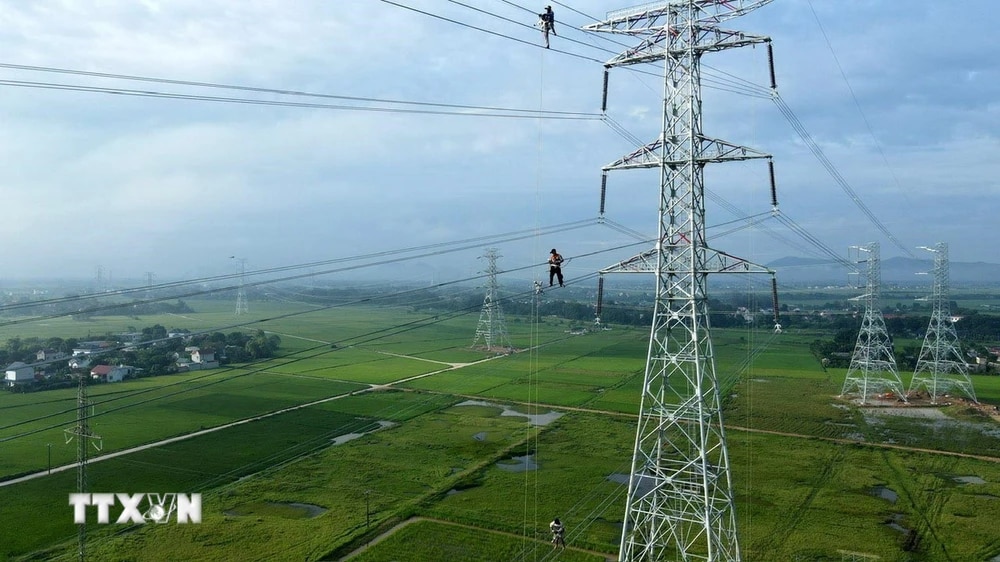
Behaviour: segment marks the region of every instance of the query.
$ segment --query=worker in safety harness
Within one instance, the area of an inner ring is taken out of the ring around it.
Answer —
[[[564,261],[563,257],[559,254],[554,247],[551,251],[548,261],[550,268],[549,273],[550,283],[549,287],[553,286],[554,278],[558,278],[559,286],[564,288],[564,282],[563,275],[561,271],[561,265]]]
[[[539,22],[538,24],[542,31],[545,42],[545,47],[546,49],[550,48],[549,35],[550,31],[553,35],[557,35],[554,28],[555,18],[551,5],[548,5],[542,14],[539,14]]]

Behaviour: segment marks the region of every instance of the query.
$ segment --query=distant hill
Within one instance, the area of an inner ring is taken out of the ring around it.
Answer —
[[[776,271],[779,283],[809,283],[839,285],[856,282],[858,276],[850,276],[843,265],[827,260],[810,258],[784,257],[766,265]],[[914,285],[931,285],[931,277],[917,274],[923,272],[930,273],[933,268],[933,259],[916,259],[904,257],[895,257],[881,260],[881,274],[883,283]],[[950,266],[950,280],[953,285],[1000,285],[1000,264],[981,262],[959,262],[951,261]]]

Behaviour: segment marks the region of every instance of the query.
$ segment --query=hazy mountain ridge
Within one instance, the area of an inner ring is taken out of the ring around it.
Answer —
[[[857,275],[849,275],[847,269],[844,265],[823,259],[794,257],[788,256],[771,262],[766,265],[775,270],[780,283],[817,283],[838,285],[857,282]],[[899,283],[909,285],[930,285],[932,281],[933,260],[902,257],[892,257],[881,261],[881,275],[883,283]],[[951,261],[950,266],[950,280],[952,284],[971,285],[1000,285],[1000,264],[983,262],[961,262]]]

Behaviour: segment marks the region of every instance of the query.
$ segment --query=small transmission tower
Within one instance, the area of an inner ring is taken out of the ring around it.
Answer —
[[[234,256],[230,256],[231,259],[235,259],[237,263],[237,272],[239,277],[236,303],[235,310],[236,315],[248,314],[248,303],[245,288],[246,260],[245,258],[237,258]]]
[[[474,340],[472,346],[474,347],[482,340],[486,351],[508,353],[512,348],[498,297],[499,289],[497,278],[499,272],[496,263],[499,256],[496,248],[488,248],[482,257],[487,259],[488,263],[486,271],[487,277],[486,291]]]
[[[90,406],[86,387],[88,375],[81,373],[79,377],[77,404],[77,422],[75,426],[64,430],[66,444],[71,443],[75,437],[77,444],[77,493],[84,493],[88,492],[87,467],[89,456],[89,446],[91,442],[99,452],[102,447],[101,437],[93,433],[90,428],[88,410]],[[85,561],[86,551],[86,523],[79,523],[78,528],[78,557],[81,562]]]
[[[890,392],[899,398],[906,400],[892,348],[880,307],[881,276],[880,267],[880,247],[876,241],[865,246],[851,247],[857,254],[856,263],[865,264],[865,294],[854,299],[865,301],[865,310],[855,347],[841,393],[841,397],[853,394],[859,394],[861,404],[865,404],[869,396]],[[866,259],[861,259],[863,253]]]
[[[944,243],[939,243],[932,247],[921,247],[934,253],[932,302],[933,309],[929,324],[909,389],[911,394],[923,387],[927,389],[932,403],[936,405],[938,397],[957,388],[975,402],[977,402],[966,363],[960,352],[958,337],[951,319],[949,297],[949,269],[948,246]]]
[[[652,167],[660,172],[656,205],[658,232],[656,247],[645,258],[656,278],[656,293],[619,556],[621,562],[673,560],[715,562],[740,560],[734,499],[709,322],[707,275],[721,270],[726,255],[708,246],[706,236],[704,166],[708,164],[770,157],[766,154],[702,134],[701,57],[707,53],[771,42],[768,38],[720,28],[719,24],[759,8],[771,0],[676,0],[650,3],[609,13],[606,20],[585,26],[584,30],[634,36],[642,42],[606,62],[605,69],[663,61],[662,131],[657,139],[602,169],[604,171]],[[607,77],[606,73],[602,111],[607,108]],[[602,178],[602,213],[605,182]]]

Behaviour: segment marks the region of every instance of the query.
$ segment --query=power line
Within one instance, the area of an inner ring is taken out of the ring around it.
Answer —
[[[408,6],[389,0],[381,0],[382,2],[431,17],[472,29],[492,35],[501,37],[527,45],[538,48],[544,48],[543,46],[521,39],[479,27],[456,20]],[[552,51],[593,62],[601,63],[600,60],[567,51],[556,49],[551,49]]]
[[[324,306],[319,308],[287,313],[271,317],[204,330],[196,335],[283,319],[351,305],[363,304],[387,298],[392,298],[432,288],[439,288],[484,278],[485,274],[435,284],[430,286],[398,291],[392,294],[361,298],[349,302]],[[430,319],[420,319],[367,332],[335,343],[350,346],[366,343],[391,335],[407,332],[417,328],[442,322],[478,309],[480,304],[476,303],[449,313],[435,315]],[[297,352],[302,353],[323,349],[324,351],[304,357],[298,357],[281,364],[265,366],[255,370],[153,398],[136,403],[105,410],[91,418],[195,390],[277,367],[281,367],[333,351],[326,343]],[[222,372],[213,372],[162,386],[142,390],[93,403],[98,406],[179,385],[185,385],[198,380],[231,372],[236,368]],[[72,408],[0,426],[0,431],[51,418],[76,411]],[[34,434],[64,425],[60,424],[27,431],[0,439],[0,443]],[[598,250],[572,257],[588,257],[635,246],[635,242],[613,248]],[[528,265],[505,270],[505,273],[536,268],[543,264],[532,263]],[[506,297],[510,299],[533,295],[534,289]],[[151,340],[137,345],[149,345],[163,340]],[[598,275],[594,273],[578,278],[584,280]],[[262,363],[273,359],[264,359],[254,363]],[[247,368],[243,365],[240,370]]]
[[[871,136],[884,164],[888,170],[899,192],[903,197],[909,203],[905,190],[903,190],[898,178],[889,163],[881,144],[878,140],[866,115],[848,78],[836,54],[835,50],[817,13],[811,1],[807,2],[830,52],[849,91],[856,107],[870,135]],[[910,257],[915,257],[912,253]]]
[[[247,276],[257,276],[318,267],[422,251],[434,250],[459,245],[464,246],[455,251],[469,249],[479,243],[495,243],[519,240],[531,235],[542,234],[553,234],[596,223],[595,219],[584,219],[575,221],[522,230],[468,238],[455,241],[442,242],[382,251],[365,254],[270,268],[245,272]],[[119,296],[148,291],[151,287],[147,286],[142,286],[98,294],[88,295],[77,295],[32,301],[0,306],[0,313],[26,308],[94,300],[104,297]],[[31,321],[53,319],[83,312],[93,312],[138,304],[146,304],[179,298],[209,294],[236,289],[236,285],[224,287],[201,290],[195,292],[141,300],[89,309],[78,310],[70,313],[62,313],[41,317],[35,317],[17,322],[0,322],[0,326]],[[152,287],[159,290],[236,279],[240,278],[240,274],[224,274],[179,281],[162,283]],[[295,276],[273,279],[268,281],[250,283],[254,286],[299,278],[308,276]],[[365,267],[392,263],[392,260],[369,263],[358,267]],[[342,271],[335,269],[310,274],[316,276]]]
[[[296,90],[184,80],[135,75],[89,71],[45,66],[34,66],[0,62],[0,67],[16,70],[84,76],[111,79],[208,88],[303,97],[401,105],[406,105],[486,111],[525,113],[535,114],[540,113],[561,115],[594,116],[594,113],[511,108],[504,107],[415,101],[309,92]]]
[[[773,100],[782,115],[789,123],[824,168],[852,201],[884,235],[909,257],[916,257],[912,251],[901,243],[866,205],[825,154],[822,149],[815,141],[798,118],[776,91],[773,96]]]
[[[534,114],[447,111],[437,110],[345,105],[271,100],[190,94],[144,90],[90,86],[70,84],[12,80],[0,80],[0,86],[96,93],[137,97],[254,105],[316,109],[360,111],[405,114],[440,115],[475,117],[568,120],[598,120],[600,115],[594,114],[554,114],[543,111],[531,110],[504,110],[508,111],[534,111]]]

